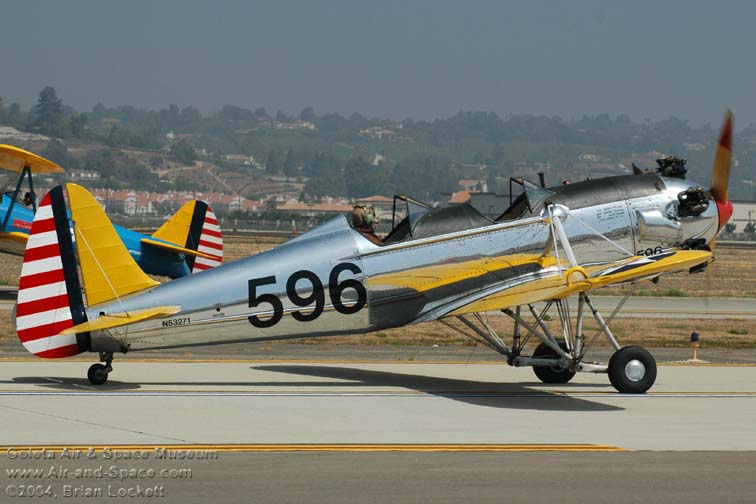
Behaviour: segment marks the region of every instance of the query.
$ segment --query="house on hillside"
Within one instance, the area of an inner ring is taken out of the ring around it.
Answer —
[[[488,192],[487,180],[482,178],[476,179],[469,178],[471,179],[460,179],[457,184],[463,189],[470,192]]]

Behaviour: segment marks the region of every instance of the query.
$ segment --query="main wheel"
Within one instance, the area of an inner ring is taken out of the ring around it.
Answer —
[[[569,368],[561,368],[557,366],[533,366],[533,371],[540,380],[545,383],[567,383],[574,377],[575,371]],[[542,342],[536,348],[533,354],[533,358],[561,358],[551,347]],[[567,347],[564,341],[558,339],[559,347],[566,351]]]
[[[90,383],[94,385],[101,385],[105,383],[108,378],[108,374],[106,366],[102,364],[96,363],[91,366],[88,371],[87,376]]]
[[[638,346],[630,346],[622,348],[613,354],[608,365],[608,373],[611,384],[621,393],[641,394],[646,392],[655,382],[657,371],[655,359],[647,350]]]

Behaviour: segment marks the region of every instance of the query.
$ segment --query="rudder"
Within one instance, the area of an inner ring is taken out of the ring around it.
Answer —
[[[195,213],[189,235],[185,246],[212,257],[203,257],[201,256],[189,258],[189,266],[192,273],[213,268],[221,265],[223,256],[223,242],[221,230],[216,216],[210,206],[203,202],[199,201],[195,207]]]
[[[90,342],[89,333],[74,335],[60,335],[63,330],[87,321],[82,298],[80,285],[62,187],[57,185],[44,197],[34,217],[24,256],[19,286],[16,313],[16,329],[19,339],[28,351],[42,358],[58,358],[71,356],[89,350]]]

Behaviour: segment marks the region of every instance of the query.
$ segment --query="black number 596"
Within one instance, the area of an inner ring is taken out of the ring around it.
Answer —
[[[293,311],[292,316],[296,321],[307,322],[317,319],[323,312],[325,308],[325,289],[318,276],[310,270],[298,270],[289,277],[286,283],[286,295],[295,306],[306,309]],[[367,293],[362,283],[352,277],[339,282],[339,277],[343,271],[348,271],[356,275],[361,273],[361,269],[353,263],[340,263],[333,268],[329,275],[328,292],[334,309],[338,312],[344,314],[351,314],[356,313],[364,307],[367,301]],[[278,323],[282,318],[284,310],[282,301],[275,295],[271,293],[258,294],[258,287],[276,284],[276,276],[269,276],[248,280],[249,302],[249,308],[255,308],[264,303],[270,304],[272,313],[268,318],[262,319],[257,315],[248,316],[249,322],[254,326],[260,328],[268,328]],[[343,297],[344,291],[352,290],[356,296],[355,302],[350,305],[345,305]],[[311,293],[305,296],[299,295],[298,288],[300,282],[309,282]]]

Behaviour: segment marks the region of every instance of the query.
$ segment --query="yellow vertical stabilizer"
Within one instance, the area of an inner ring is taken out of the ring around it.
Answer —
[[[131,293],[143,290],[160,284],[146,275],[132,258],[106,215],[94,197],[85,189],[77,184],[66,184],[85,294],[89,305],[97,305]]]
[[[191,200],[185,204],[151,236],[183,247],[187,241],[195,209],[196,200]]]

